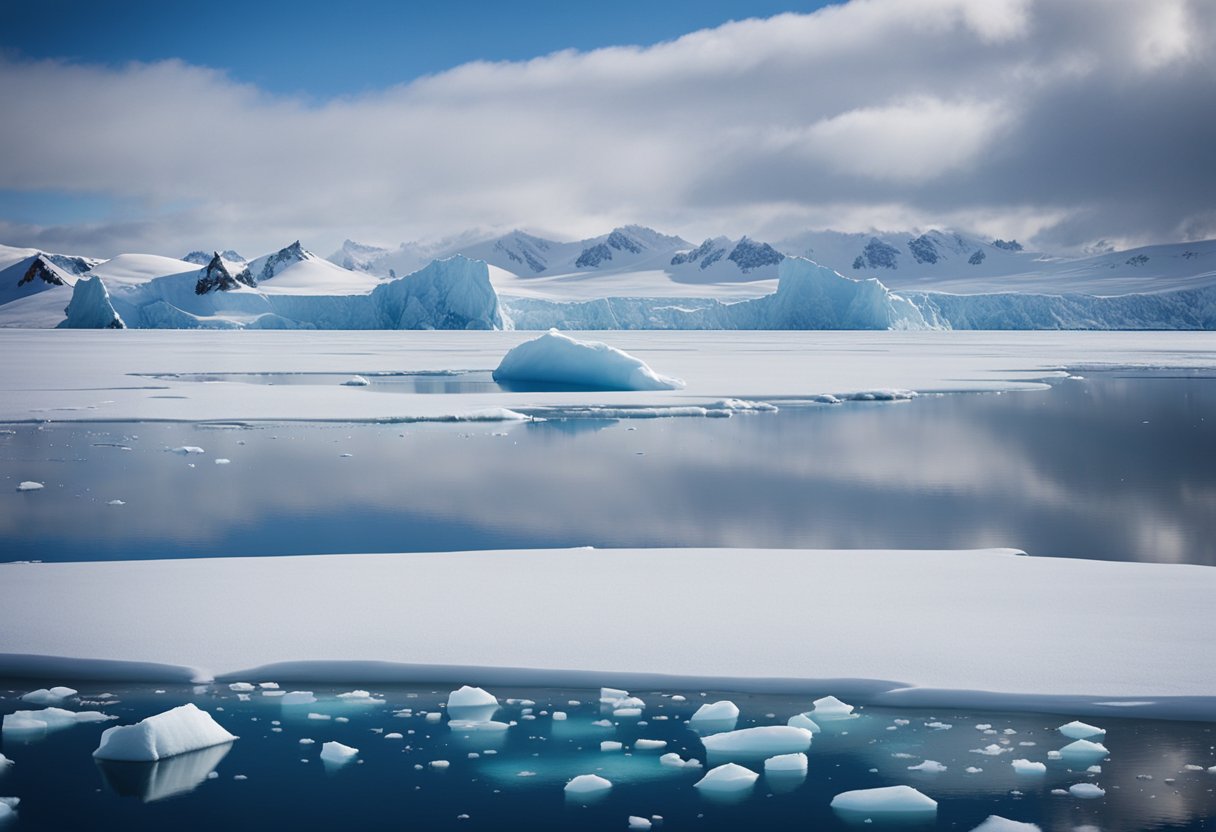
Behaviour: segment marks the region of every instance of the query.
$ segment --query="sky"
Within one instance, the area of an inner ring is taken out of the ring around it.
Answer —
[[[191,249],[234,248],[251,257],[298,239],[325,255],[347,238],[384,245],[517,227],[567,240],[593,236],[625,223],[641,223],[694,240],[720,234],[775,240],[809,229],[904,231],[947,228],[1020,240],[1052,253],[1216,237],[1216,4],[1205,0],[857,0],[836,4],[758,0],[589,3],[371,0],[343,4],[45,0],[0,4],[0,243],[97,256],[136,250],[177,256]]]

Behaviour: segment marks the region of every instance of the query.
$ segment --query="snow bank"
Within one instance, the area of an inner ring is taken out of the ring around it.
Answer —
[[[225,730],[208,713],[189,703],[145,719],[133,725],[112,727],[103,732],[99,746],[92,755],[99,759],[137,761],[152,761],[236,740],[236,736]]]
[[[610,790],[613,784],[607,779],[595,774],[583,774],[573,778],[564,786],[564,791],[567,795],[578,796],[588,796],[602,794]]]
[[[709,770],[701,780],[693,786],[706,792],[738,792],[752,788],[759,776],[756,772],[734,763],[728,763]]]
[[[877,815],[884,814],[907,814],[936,812],[937,803],[914,788],[904,785],[848,791],[836,795],[831,802],[831,807],[836,810]]]
[[[809,748],[812,740],[812,733],[804,729],[788,726],[760,726],[705,736],[701,740],[707,751],[722,754],[732,753],[774,755],[804,752]]]
[[[613,390],[639,391],[682,389],[685,385],[683,381],[657,374],[643,361],[601,342],[577,340],[551,329],[547,334],[517,346],[507,353],[493,373],[495,381],[521,381],[544,382]]]

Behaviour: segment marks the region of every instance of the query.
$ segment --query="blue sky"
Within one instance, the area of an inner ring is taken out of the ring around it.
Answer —
[[[951,229],[1021,241],[1051,253],[1216,237],[1216,107],[1216,3],[1204,0],[856,0],[827,5],[805,0],[619,0],[615,2],[446,0],[266,3],[183,0],[0,0],[0,243],[96,256],[232,248],[256,256],[298,239],[315,251],[330,253],[346,238],[383,245],[433,240],[475,229],[488,235],[517,228],[565,239],[584,239],[633,222],[696,241],[721,234],[776,241],[812,228],[855,232]]]
[[[234,79],[255,84],[270,92],[325,97],[366,92],[404,82],[475,60],[524,60],[568,48],[584,50],[613,45],[649,45],[732,20],[770,16],[786,11],[809,11],[828,4],[811,0],[614,0],[610,3],[569,0],[378,0],[276,2],[171,0],[35,0],[0,3],[0,47],[28,58],[55,58],[107,64],[174,59],[227,71]]]

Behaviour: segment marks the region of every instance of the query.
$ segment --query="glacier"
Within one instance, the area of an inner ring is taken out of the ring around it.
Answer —
[[[202,270],[192,263],[143,255],[124,255],[89,269],[76,277],[60,328],[380,329],[563,330],[906,330],[1216,329],[1216,285],[1117,295],[1029,293],[1016,291],[961,294],[939,291],[894,291],[875,277],[852,279],[804,257],[785,256],[776,264],[777,286],[771,294],[731,301],[713,297],[608,297],[574,300],[514,294],[496,289],[488,262],[458,255],[433,262],[404,277],[381,279],[329,263],[300,248],[298,242],[233,274],[217,253]]]

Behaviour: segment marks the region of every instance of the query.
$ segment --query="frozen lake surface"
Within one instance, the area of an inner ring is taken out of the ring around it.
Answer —
[[[1084,379],[1056,380],[1051,390],[921,397],[910,402],[797,405],[773,399],[781,411],[712,419],[565,419],[519,423],[385,425],[310,423],[28,423],[0,426],[0,526],[5,560],[78,560],[325,553],[449,551],[492,548],[726,546],[821,548],[1020,548],[1033,555],[1216,565],[1216,380],[1197,373],[1089,372]],[[396,385],[436,385],[438,393],[494,384],[485,373],[379,375],[351,394],[372,396]],[[315,383],[330,388],[351,374],[250,374],[249,383]],[[17,491],[25,481],[44,483],[40,491]]]
[[[291,706],[263,692],[254,681],[252,693],[238,694],[222,684],[201,687],[79,684],[80,696],[67,707],[101,709],[125,725],[188,701],[199,705],[240,740],[156,763],[95,762],[91,755],[106,724],[80,725],[38,736],[5,732],[0,749],[16,763],[0,774],[0,793],[21,795],[18,829],[210,830],[219,828],[364,829],[625,829],[628,816],[664,819],[655,829],[972,829],[992,814],[1053,829],[1097,828],[1111,832],[1209,829],[1216,809],[1212,724],[1104,718],[1106,754],[1053,759],[1048,755],[1072,741],[1055,730],[1068,716],[986,711],[861,708],[855,718],[822,722],[809,748],[807,775],[762,773],[755,786],[729,798],[713,798],[692,787],[708,769],[663,766],[659,755],[674,752],[712,766],[731,760],[763,773],[763,757],[707,755],[698,734],[685,722],[700,704],[729,698],[741,709],[736,728],[784,723],[789,716],[809,709],[813,696],[744,695],[696,689],[633,692],[646,703],[641,717],[615,717],[598,703],[598,690],[541,688],[493,689],[503,704],[493,718],[511,726],[502,732],[453,730],[442,707],[453,685],[377,687],[365,704],[336,696],[350,689],[309,686],[318,701]],[[849,789],[910,785],[939,802],[935,817],[892,824],[842,817],[828,807],[834,795]],[[601,799],[583,803],[564,797],[563,786],[576,775],[592,773],[610,779],[614,788]],[[0,680],[0,714],[31,706],[16,697],[55,680]],[[319,759],[322,743],[335,740],[359,750],[356,758],[341,767],[328,766]],[[1065,791],[1082,782],[1104,789],[1104,798],[1084,800]],[[1015,758],[1045,763],[1044,774],[1019,774],[1010,763]],[[662,748],[642,748],[639,739],[667,742]],[[603,741],[623,743],[620,750],[600,751]]]

